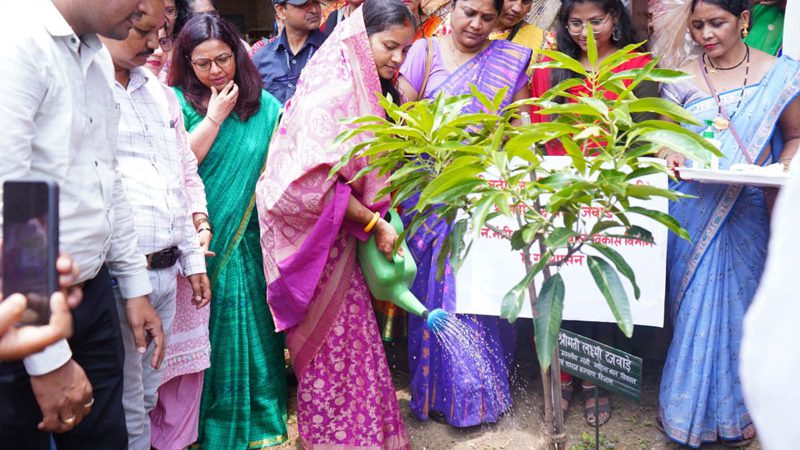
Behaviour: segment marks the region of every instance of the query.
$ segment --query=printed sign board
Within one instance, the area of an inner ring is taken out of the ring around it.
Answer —
[[[472,245],[470,252],[456,276],[457,313],[463,313],[496,316],[500,314],[501,301],[505,294],[525,276],[525,270],[520,251],[512,251],[509,242],[499,234],[485,227]],[[611,247],[622,255],[632,268],[641,291],[641,297],[635,301],[630,283],[620,275],[623,285],[628,293],[634,324],[663,327],[666,266],[667,228],[648,218],[632,213],[629,217],[632,224],[641,226],[652,232],[655,244],[635,239],[601,236],[579,236],[585,240],[595,240]],[[554,259],[566,259],[560,271],[565,285],[563,320],[615,322],[614,317],[588,269],[586,255],[576,254],[568,256],[556,254]],[[642,206],[663,212],[668,212],[668,200],[661,198],[645,201],[631,201],[632,205]],[[590,225],[607,215],[600,207],[584,207],[580,214]],[[668,180],[666,175],[658,174],[640,178],[638,182],[666,189]],[[519,227],[510,219],[499,217],[490,222],[504,233],[511,233]],[[569,157],[547,157],[548,164],[555,168],[569,163]],[[532,317],[530,305],[526,297],[520,317]],[[487,173],[486,177],[490,184],[503,183]],[[593,249],[584,246],[581,252],[596,255]],[[543,281],[541,275],[535,281],[537,287],[541,287]],[[540,255],[535,251],[532,257],[536,262]]]
[[[558,342],[561,365],[561,370],[569,373],[574,376],[591,382],[600,387],[627,397],[635,401],[640,401],[641,397],[642,375],[642,359],[622,351],[574,333],[561,329]]]

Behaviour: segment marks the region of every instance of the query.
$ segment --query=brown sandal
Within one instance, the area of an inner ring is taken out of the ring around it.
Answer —
[[[611,416],[611,404],[607,392],[597,387],[590,387],[582,386],[582,395],[584,403],[584,416],[587,423],[594,427],[595,425],[595,421],[599,419],[599,426],[601,426],[608,422]],[[598,417],[595,417],[595,409],[594,405],[590,407],[588,405],[589,400],[594,400],[594,389],[598,389],[597,408]],[[602,402],[603,398],[607,401]]]

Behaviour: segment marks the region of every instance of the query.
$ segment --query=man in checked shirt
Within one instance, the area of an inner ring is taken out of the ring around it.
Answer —
[[[145,0],[147,12],[136,22],[124,41],[103,39],[113,62],[116,80],[114,93],[121,115],[118,136],[118,169],[133,212],[135,228],[138,234],[138,247],[147,257],[150,280],[154,288],[149,300],[160,316],[165,332],[169,330],[176,311],[176,277],[180,268],[192,286],[194,303],[197,308],[205,307],[211,299],[210,283],[206,273],[204,252],[199,243],[184,185],[184,170],[197,171],[195,158],[187,144],[179,146],[177,142],[189,142],[178,138],[178,133],[185,133],[181,119],[171,115],[168,96],[175,95],[159,82],[157,77],[143,67],[147,59],[159,45],[158,30],[164,27],[165,20],[163,0]],[[149,450],[151,441],[149,412],[155,407],[157,391],[161,380],[160,370],[150,364],[152,349],[136,348],[133,334],[127,324],[123,300],[115,289],[125,350],[124,386],[123,397],[128,434],[129,450]],[[199,224],[200,229],[208,224]]]

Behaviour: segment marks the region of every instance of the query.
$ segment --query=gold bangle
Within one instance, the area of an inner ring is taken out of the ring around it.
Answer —
[[[380,217],[380,213],[378,212],[374,212],[372,218],[369,223],[365,226],[363,230],[365,233],[369,233],[374,227]]]
[[[221,126],[221,122],[212,116],[207,114],[206,117],[213,123],[217,125],[217,127],[219,127]]]

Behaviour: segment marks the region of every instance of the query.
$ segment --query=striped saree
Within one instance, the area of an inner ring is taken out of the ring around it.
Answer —
[[[263,273],[258,220],[254,212],[256,183],[265,163],[268,144],[280,114],[281,104],[268,93],[263,92],[259,111],[244,123],[232,115],[225,120],[213,145],[198,171],[205,184],[210,220],[215,230],[210,250],[217,254],[206,261],[212,285],[211,312],[209,326],[211,349],[211,367],[206,371],[201,407],[198,444],[204,449],[254,449],[279,444],[287,440],[287,396],[283,352],[283,335],[276,334],[273,320],[265,302],[266,284]],[[192,131],[203,119],[176,88],[183,109],[187,130]]]

